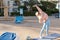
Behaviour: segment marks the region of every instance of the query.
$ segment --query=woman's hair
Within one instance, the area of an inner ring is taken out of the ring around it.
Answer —
[[[38,12],[36,12],[35,15],[38,15]]]
[[[36,12],[35,15],[40,15],[40,13],[38,12]]]

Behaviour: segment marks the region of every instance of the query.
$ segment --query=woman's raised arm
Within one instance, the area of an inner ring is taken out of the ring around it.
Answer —
[[[36,7],[39,13],[42,14],[43,14],[43,12],[41,8],[40,8],[36,5],[32,6],[35,7]]]

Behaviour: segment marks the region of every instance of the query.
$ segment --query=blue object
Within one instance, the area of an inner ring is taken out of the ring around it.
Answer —
[[[0,40],[14,40],[16,38],[16,34],[14,33],[7,32],[3,33],[0,37]]]
[[[15,23],[21,23],[23,20],[23,16],[16,16],[15,21]]]
[[[56,33],[54,33],[49,35],[48,35],[42,38],[50,39],[53,39],[60,38],[60,34]]]
[[[41,38],[42,39],[38,38],[34,38],[31,40],[53,40],[57,38],[60,38],[60,34],[56,33],[52,33],[54,34],[50,34]]]
[[[31,39],[34,40],[39,40],[37,38],[33,38],[35,39]]]

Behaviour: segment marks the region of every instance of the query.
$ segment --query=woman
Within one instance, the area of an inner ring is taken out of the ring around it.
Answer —
[[[48,35],[49,25],[50,25],[50,21],[47,14],[40,9],[42,8],[40,8],[36,5],[32,6],[35,7],[36,7],[38,11],[38,13],[37,11],[35,15],[37,16],[37,17],[39,21],[39,23],[43,23],[43,26],[40,32],[40,38],[42,38],[42,35],[45,28],[46,32],[46,35]]]

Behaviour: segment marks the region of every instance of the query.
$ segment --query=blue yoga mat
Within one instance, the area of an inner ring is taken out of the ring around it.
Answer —
[[[14,33],[7,32],[3,33],[0,37],[0,40],[14,40],[16,38],[16,34]]]
[[[34,38],[31,40],[49,40],[53,39],[60,38],[60,34],[56,33],[52,33],[54,34],[50,34],[41,38],[42,39],[38,38]]]

